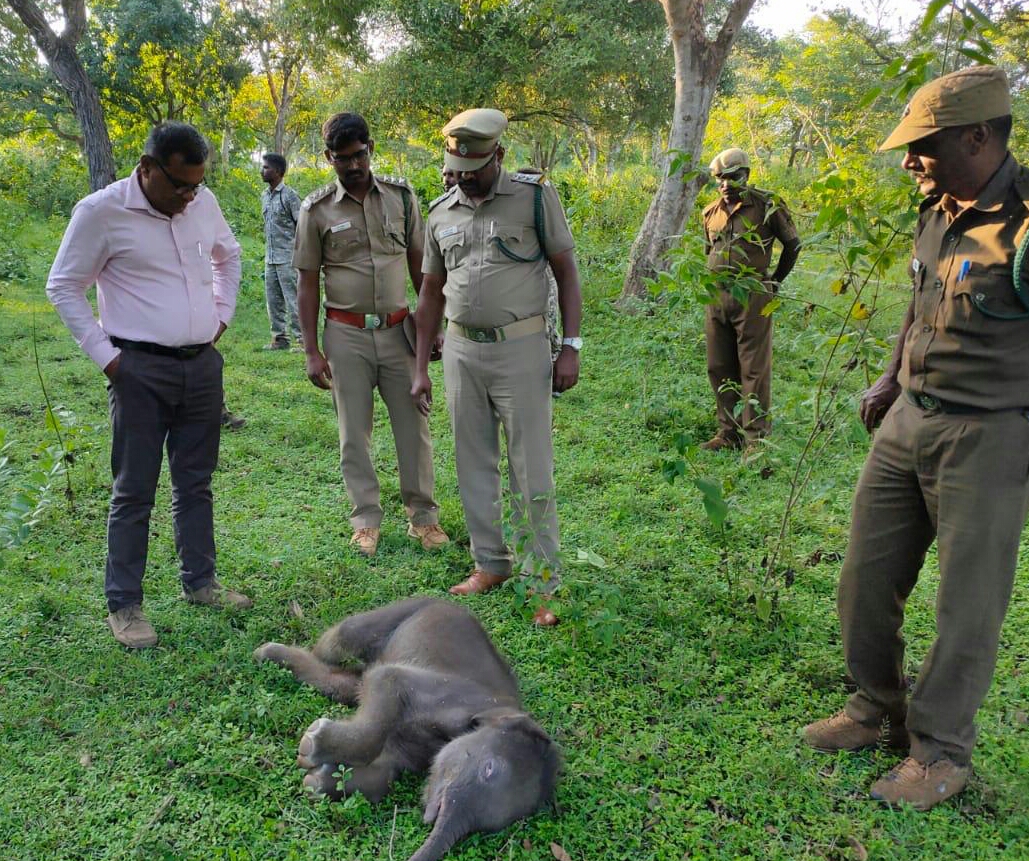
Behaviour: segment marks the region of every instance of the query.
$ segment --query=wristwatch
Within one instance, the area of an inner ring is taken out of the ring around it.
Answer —
[[[583,339],[580,337],[566,337],[562,339],[562,346],[568,346],[577,352],[581,351],[583,344]]]

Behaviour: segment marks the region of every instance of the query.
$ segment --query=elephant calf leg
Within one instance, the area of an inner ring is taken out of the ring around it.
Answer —
[[[342,669],[323,662],[306,650],[275,643],[266,643],[253,652],[257,661],[269,661],[288,668],[299,681],[314,688],[332,700],[348,705],[356,705],[360,680],[360,676],[353,671]]]
[[[370,764],[352,768],[344,786],[340,789],[337,774],[346,766],[327,764],[309,772],[303,779],[304,786],[317,795],[324,795],[335,801],[359,791],[372,803],[377,803],[385,796],[400,770],[393,758],[386,753]]]

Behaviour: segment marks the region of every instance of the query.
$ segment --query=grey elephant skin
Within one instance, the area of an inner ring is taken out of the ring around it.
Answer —
[[[254,658],[287,667],[297,679],[339,702],[359,706],[354,716],[340,722],[321,717],[306,730],[299,745],[297,763],[305,771],[304,786],[335,799],[359,790],[372,802],[380,801],[401,771],[430,772],[424,791],[425,822],[433,824],[432,832],[410,861],[436,861],[458,840],[475,831],[498,831],[551,801],[561,761],[559,751],[546,732],[524,711],[515,676],[475,617],[458,605],[434,598],[413,598],[349,617],[323,633],[312,651],[268,642],[255,651]],[[341,790],[333,773],[344,767],[352,770]]]

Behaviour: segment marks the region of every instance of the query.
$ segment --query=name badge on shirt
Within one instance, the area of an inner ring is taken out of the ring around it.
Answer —
[[[450,226],[440,231],[437,237],[437,241],[443,239],[451,235],[458,233],[460,229],[458,226]]]
[[[919,259],[913,257],[912,262],[912,269],[914,274],[916,275],[920,272],[924,265]]]
[[[330,228],[330,232],[334,234],[352,227],[352,221],[346,221],[335,225]]]

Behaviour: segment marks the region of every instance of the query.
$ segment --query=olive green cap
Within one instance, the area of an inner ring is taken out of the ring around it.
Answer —
[[[1005,72],[996,66],[973,66],[947,74],[924,85],[916,91],[905,108],[900,122],[878,150],[885,151],[901,147],[946,128],[964,126],[1011,114],[1010,86]]]
[[[444,161],[445,166],[457,171],[474,171],[486,165],[492,158],[498,146],[500,137],[508,125],[508,118],[499,110],[487,108],[478,108],[464,111],[455,116],[443,127],[442,132],[446,139]]]
[[[725,150],[718,154],[712,161],[709,167],[712,174],[717,177],[724,173],[730,173],[744,168],[749,170],[750,166],[749,159],[746,153],[740,148],[733,147]]]

